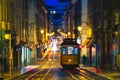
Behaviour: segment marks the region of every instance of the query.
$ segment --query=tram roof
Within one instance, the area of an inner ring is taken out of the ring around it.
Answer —
[[[76,39],[68,38],[66,39],[64,39],[62,44],[60,45],[80,45],[74,40]]]

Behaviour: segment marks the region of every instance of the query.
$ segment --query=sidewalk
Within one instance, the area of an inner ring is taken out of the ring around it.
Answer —
[[[13,68],[12,72],[10,76],[10,71],[4,73],[4,80],[9,80],[19,75],[24,74],[24,73],[36,68],[40,66],[41,65],[37,65],[39,64],[39,60],[38,62],[36,59],[34,59],[32,65],[25,66],[20,68],[14,69]],[[47,56],[48,52],[44,53],[41,54],[43,55],[41,59],[37,59],[40,60],[42,60]],[[0,80],[2,79],[0,76]]]
[[[120,72],[118,71],[103,71],[99,68],[97,69],[94,67],[86,67],[80,66],[81,69],[85,69],[96,74],[107,78],[111,80],[120,80]]]
[[[5,79],[1,78],[2,76],[2,74],[0,74],[0,79],[1,80],[3,79],[4,80],[9,80],[19,75],[24,74],[24,73],[36,68],[40,66],[39,64],[38,66],[39,62],[40,61],[36,61],[38,60],[42,60],[47,56],[48,52],[44,53],[41,54],[43,55],[41,59],[37,59],[37,60],[35,59],[33,60],[32,65],[28,65],[20,68],[15,68],[17,69],[14,68],[11,72],[11,73],[10,75],[10,71],[4,72],[4,78]]]
[[[4,73],[4,80],[9,80],[15,77],[25,73],[40,66],[41,65],[37,65],[37,63],[33,65],[29,65],[21,68],[15,69],[13,69],[11,74],[10,76],[10,71]]]

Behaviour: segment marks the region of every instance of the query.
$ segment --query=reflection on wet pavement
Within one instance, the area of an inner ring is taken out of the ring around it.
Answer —
[[[22,74],[35,68],[39,67],[39,65],[28,65],[30,66],[23,67],[21,70],[21,74]]]

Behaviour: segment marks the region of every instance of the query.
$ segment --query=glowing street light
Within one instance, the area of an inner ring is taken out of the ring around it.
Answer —
[[[92,37],[92,30],[89,26],[87,33],[87,37]]]
[[[82,29],[82,27],[80,26],[78,26],[78,31],[81,31]]]
[[[42,40],[43,42],[44,40],[44,34],[43,36],[44,30],[43,29],[40,31],[42,35],[41,34]]]
[[[47,33],[47,36],[50,36],[50,33]]]
[[[70,34],[72,33],[68,32],[68,38],[70,38]]]
[[[7,40],[10,38],[9,34],[5,34],[4,38]]]
[[[68,36],[69,35],[72,33],[68,32]]]
[[[82,37],[81,33],[82,27],[81,26],[77,26],[79,27],[77,28],[79,32],[78,34],[77,41],[78,44],[82,44]]]
[[[41,34],[45,33],[44,32],[44,30],[41,30]]]

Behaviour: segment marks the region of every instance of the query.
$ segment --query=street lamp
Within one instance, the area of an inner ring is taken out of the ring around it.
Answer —
[[[72,33],[68,32],[68,36],[70,39],[70,34]]]
[[[67,39],[67,34],[65,36]]]
[[[44,41],[44,35],[43,37],[44,30],[42,28],[40,32],[41,32],[42,41]]]
[[[82,43],[81,34],[82,27],[80,26],[79,25],[77,29],[78,29],[77,43],[81,44]]]
[[[44,32],[44,30],[41,30],[41,34],[45,33]]]
[[[12,70],[12,61],[13,59],[11,46],[11,30],[6,30],[5,33],[6,31],[5,38],[5,39],[9,40],[9,60],[10,62],[9,61],[10,67],[10,76],[11,78]],[[9,25],[9,24],[8,23],[8,25]]]
[[[77,30],[78,30],[77,43],[81,45],[82,44],[81,33],[82,27],[80,26],[78,26]],[[80,60],[82,55],[81,52],[81,48],[80,50]]]
[[[78,31],[80,31],[81,33],[82,27],[80,26],[78,26]]]

